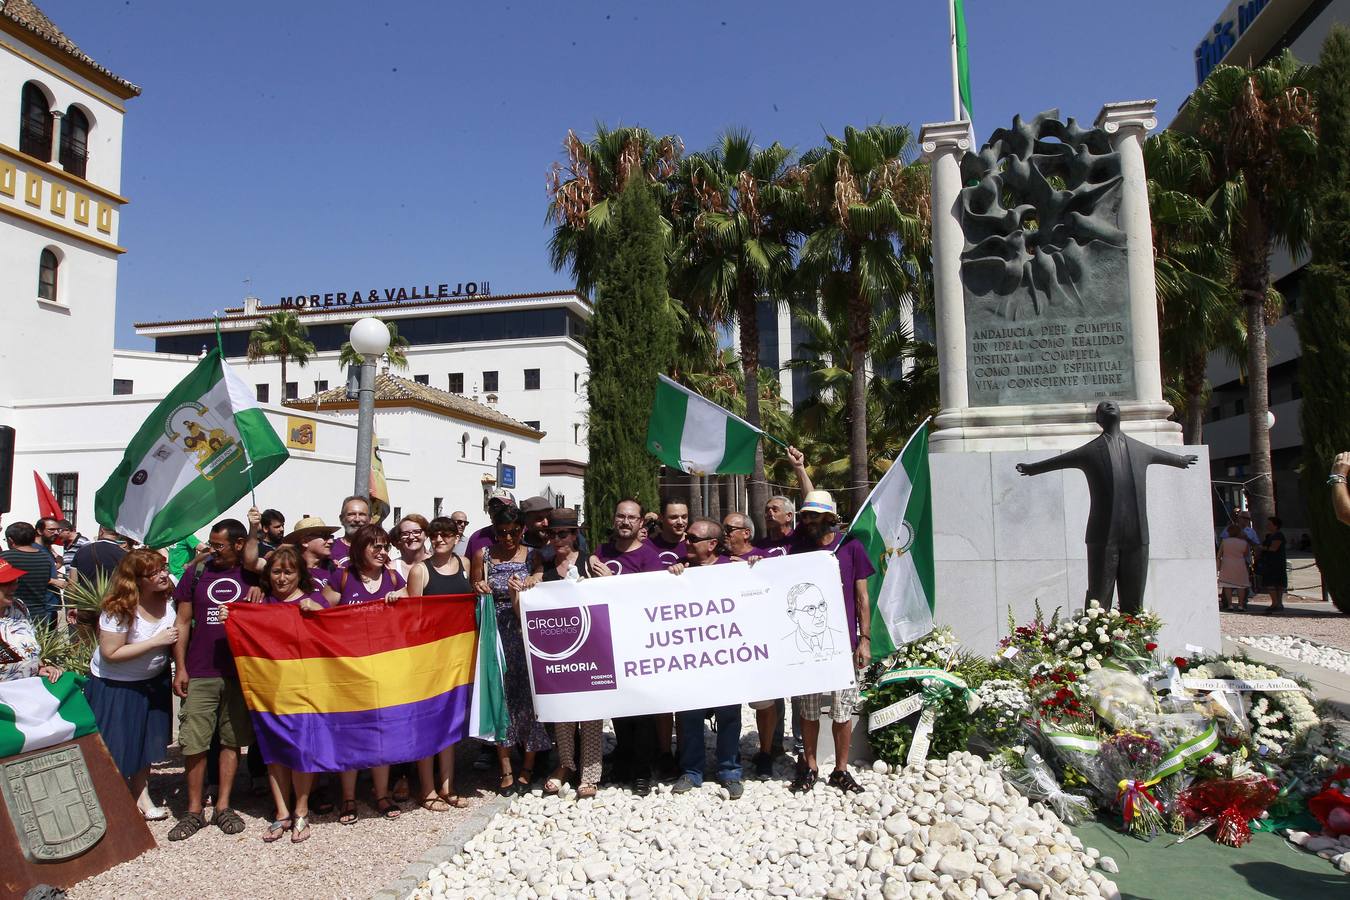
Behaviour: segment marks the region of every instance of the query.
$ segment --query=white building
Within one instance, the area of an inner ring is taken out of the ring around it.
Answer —
[[[84,53],[29,0],[0,0],[0,298],[5,306],[4,325],[0,335],[0,404],[9,399],[59,396],[106,389],[111,375],[118,257],[125,251],[118,243],[121,210],[127,199],[120,194],[122,127],[126,101],[140,94],[138,87],[106,70]],[[53,345],[59,346],[59,360],[80,360],[82,379],[52,377]]]
[[[213,318],[141,323],[137,331],[155,340],[155,352],[113,349],[120,214],[122,115],[140,89],[93,62],[29,0],[0,0],[0,297],[7,313],[0,334],[0,424],[15,428],[14,486],[8,520],[37,518],[37,503],[29,472],[47,480],[66,514],[87,534],[93,531],[94,494],[117,465],[132,435],[166,393],[196,365],[204,345],[215,341]],[[484,494],[506,471],[520,497],[542,494],[567,505],[580,505],[586,460],[584,403],[585,355],[579,340],[591,313],[588,300],[569,292],[488,297],[486,283],[391,290],[386,302],[365,291],[362,304],[347,303],[347,294],[293,298],[320,351],[307,368],[291,365],[283,387],[277,361],[249,364],[244,354],[250,330],[273,309],[252,298],[221,318],[226,357],[254,384],[269,420],[290,446],[291,459],[258,489],[258,503],[282,510],[292,520],[309,512],[335,523],[341,498],[352,491],[356,405],[346,399],[338,358],[348,324],[369,313],[397,324],[408,339],[409,379],[386,374],[378,378],[375,426],[393,509],[430,515],[463,509],[481,523]],[[58,361],[77,363],[74,376],[53,376],[53,347],[59,347]],[[241,517],[247,497],[226,513]]]
[[[420,384],[480,405],[482,416],[502,415],[529,430],[540,432],[537,480],[517,466],[516,492],[522,497],[537,493],[579,507],[588,456],[586,446],[586,356],[581,341],[592,312],[590,301],[573,291],[502,295],[442,296],[436,285],[419,287],[359,292],[366,297],[375,294],[378,302],[347,303],[347,294],[309,295],[317,305],[301,305],[286,297],[271,306],[249,297],[241,307],[226,309],[220,319],[221,341],[226,357],[255,388],[259,402],[287,402],[320,395],[328,409],[348,380],[338,358],[352,322],[373,315],[396,326],[400,336],[408,339],[407,370],[397,373]],[[187,372],[204,349],[216,342],[214,317],[136,323],[137,333],[155,341],[155,352],[116,350],[113,363],[114,393],[131,394],[154,384],[159,391]],[[283,387],[279,360],[248,362],[248,335],[269,315],[283,309],[295,309],[318,351],[304,368],[289,362]],[[454,440],[456,459],[465,446],[479,448],[487,438],[494,453],[500,443],[468,425]],[[396,297],[401,289],[407,300],[384,300],[385,294]],[[380,438],[394,438],[379,426]]]

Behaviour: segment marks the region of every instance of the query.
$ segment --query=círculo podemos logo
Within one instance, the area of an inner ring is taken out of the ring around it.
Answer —
[[[536,694],[554,694],[617,689],[608,607],[602,606],[589,607],[583,606],[525,613],[525,635]]]

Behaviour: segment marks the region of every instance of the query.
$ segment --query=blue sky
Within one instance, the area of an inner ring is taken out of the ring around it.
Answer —
[[[705,147],[723,127],[747,126],[762,144],[777,140],[802,152],[848,124],[941,122],[952,118],[945,0],[875,2],[567,3],[482,3],[256,0],[212,4],[179,0],[36,0],[46,13],[95,59],[144,89],[127,107],[122,192],[132,200],[122,214],[117,345],[143,349],[131,322],[208,314],[253,293],[274,304],[281,295],[486,279],[496,293],[567,288],[570,281],[548,265],[545,178],[569,126],[586,137],[597,120],[680,134],[689,150]],[[1129,2],[966,0],[976,129],[980,139],[1015,115],[1053,107],[1090,122],[1105,101],[1157,97],[1164,125],[1194,84],[1192,51],[1224,6],[1223,0],[1136,0]]]

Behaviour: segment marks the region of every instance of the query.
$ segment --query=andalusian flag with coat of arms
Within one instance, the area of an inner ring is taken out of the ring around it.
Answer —
[[[95,496],[95,519],[102,525],[154,548],[167,546],[192,533],[235,504],[287,460],[288,451],[256,402],[251,388],[227,365],[218,349],[212,349],[160,403],[130,441],[122,461]]]
[[[873,660],[882,659],[904,644],[922,637],[933,629],[934,577],[931,489],[928,460],[928,426],[926,421],[910,438],[901,453],[871,493],[848,531],[864,544],[876,571],[868,582],[871,616],[871,643]]]

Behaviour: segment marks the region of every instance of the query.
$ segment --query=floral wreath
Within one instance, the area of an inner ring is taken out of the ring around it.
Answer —
[[[1320,723],[1320,719],[1304,692],[1300,690],[1253,693],[1247,714],[1253,744],[1258,752],[1268,752],[1279,758],[1288,757],[1310,730]],[[1287,673],[1246,660],[1228,659],[1217,659],[1192,668],[1186,673],[1195,678],[1256,680],[1286,678]]]

